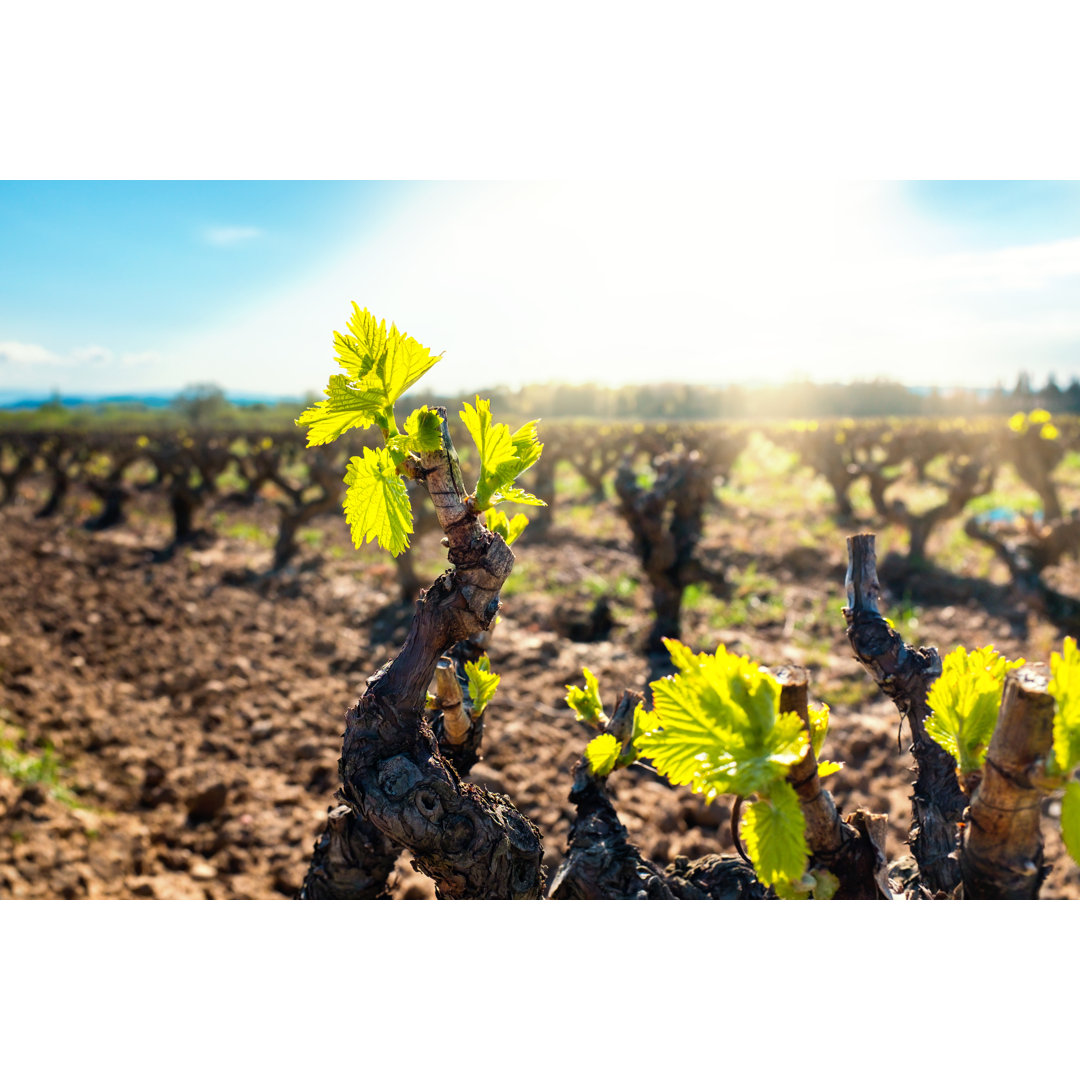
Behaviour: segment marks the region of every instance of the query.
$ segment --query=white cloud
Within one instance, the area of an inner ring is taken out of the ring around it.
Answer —
[[[153,350],[118,354],[106,347],[94,344],[76,347],[64,353],[57,352],[40,344],[9,341],[0,343],[0,365],[7,365],[27,371],[34,370],[62,371],[70,374],[93,370],[95,379],[115,373],[120,379],[120,389],[130,377],[131,368],[149,372],[162,361],[161,355]]]
[[[9,364],[21,367],[39,367],[62,366],[65,358],[38,344],[8,341],[0,343],[0,364]]]
[[[251,226],[212,226],[204,229],[202,235],[204,242],[214,247],[233,247],[260,238],[264,233],[263,229]]]

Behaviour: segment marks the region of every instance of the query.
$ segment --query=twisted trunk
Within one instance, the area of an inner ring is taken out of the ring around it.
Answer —
[[[421,454],[415,477],[426,486],[448,540],[451,569],[443,573],[419,600],[406,642],[397,657],[369,679],[363,698],[348,711],[339,770],[344,801],[394,845],[410,850],[420,868],[435,880],[439,898],[540,898],[544,887],[540,833],[506,798],[462,781],[451,763],[440,753],[438,742],[424,715],[426,695],[440,657],[451,645],[490,628],[499,607],[499,590],[513,567],[513,556],[503,540],[483,527],[471,509],[445,419],[441,409],[443,448]]]
[[[876,607],[881,591],[877,576],[873,533],[848,537],[849,563],[847,585],[849,606],[843,610],[848,624],[847,634],[857,661],[865,668],[883,692],[892,699],[902,718],[908,721],[913,739],[911,750],[916,762],[916,777],[912,797],[912,823],[907,840],[919,867],[921,881],[932,893],[953,891],[960,879],[956,855],[957,826],[967,802],[957,782],[954,759],[926,735],[924,723],[929,711],[925,700],[930,687],[941,672],[941,660],[935,648],[911,649],[888,624]]]

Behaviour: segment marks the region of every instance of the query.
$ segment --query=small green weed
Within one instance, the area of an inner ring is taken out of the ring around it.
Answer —
[[[597,599],[606,596],[625,601],[631,599],[639,589],[639,583],[634,577],[626,573],[622,573],[613,583],[597,576],[591,576],[585,579],[584,584],[590,595]]]
[[[220,530],[225,537],[249,541],[266,548],[272,547],[274,542],[270,535],[256,524],[248,522],[237,522],[226,526]]]
[[[51,744],[46,742],[39,753],[20,751],[18,747],[19,732],[13,737],[6,735],[0,738],[0,770],[22,786],[38,785],[43,788],[56,800],[69,807],[77,807],[81,805],[70,788],[61,781],[63,769]]]

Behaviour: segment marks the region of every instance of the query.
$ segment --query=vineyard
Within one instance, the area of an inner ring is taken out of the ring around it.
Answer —
[[[1069,726],[1069,638],[1080,635],[1080,421],[1035,410],[1005,418],[757,424],[525,422],[511,434],[478,400],[457,411],[415,409],[400,431],[391,413],[354,430],[315,406],[306,426],[230,429],[185,422],[105,432],[10,420],[0,438],[0,897],[306,898],[447,897],[659,898],[1080,896],[1080,869],[1071,857],[1079,737]],[[342,486],[346,472],[385,498],[377,514]],[[710,716],[705,733],[675,742],[680,716]],[[956,704],[977,687],[989,720]],[[949,656],[989,648],[965,675]]]

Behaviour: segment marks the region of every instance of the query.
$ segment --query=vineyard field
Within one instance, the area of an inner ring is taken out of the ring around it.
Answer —
[[[226,469],[201,491],[189,535],[180,537],[163,488],[149,469],[129,461],[122,517],[103,528],[87,528],[107,507],[103,489],[87,482],[108,470],[70,468],[71,484],[55,512],[40,516],[54,486],[39,456],[12,483],[0,523],[0,898],[295,898],[337,790],[344,711],[401,646],[413,611],[398,565],[372,543],[355,551],[340,511],[341,489],[296,526],[292,549],[275,561],[286,491],[263,477],[242,500],[242,473]],[[1076,618],[1020,588],[1009,564],[973,530],[1036,528],[1044,500],[1008,460],[995,461],[992,482],[978,481],[926,535],[924,551],[911,555],[914,518],[941,503],[957,471],[944,452],[909,471],[885,461],[888,498],[874,492],[872,472],[851,473],[850,508],[838,508],[835,488],[796,443],[797,430],[743,429],[713,472],[695,557],[702,573],[681,588],[680,639],[696,651],[725,647],[766,666],[796,665],[808,669],[810,696],[831,706],[828,756],[845,767],[823,782],[844,814],[861,807],[888,816],[887,857],[906,855],[913,760],[895,708],[856,662],[845,631],[846,535],[874,530],[885,592],[881,608],[905,639],[947,652],[960,644],[1046,662]],[[610,711],[624,687],[640,691],[661,672],[646,647],[655,615],[653,593],[616,493],[616,465],[633,448],[629,429],[611,434],[614,449],[593,484],[560,448],[573,442],[564,430],[551,432],[551,514],[534,521],[514,546],[516,561],[487,653],[502,682],[485,718],[481,759],[467,779],[508,798],[541,829],[549,882],[564,860],[575,810],[567,795],[589,735],[565,703],[567,685],[594,671]],[[614,772],[607,783],[620,819],[644,857],[661,866],[714,853],[734,854],[730,799],[710,804],[639,766]],[[1064,851],[1059,830],[1060,798],[1044,800],[1045,898],[1080,898],[1080,869]],[[1076,543],[1042,568],[1040,580],[1057,597],[1080,597]],[[1068,444],[1051,467],[1055,496],[1065,508],[1080,507],[1080,458]],[[411,566],[424,586],[446,566],[437,528],[414,538]],[[398,861],[389,891],[397,899],[433,899],[436,887],[404,854]],[[642,491],[655,481],[651,445],[630,461]],[[0,453],[0,469],[14,477],[14,442]],[[299,463],[281,472],[303,488],[308,474]],[[659,442],[675,445],[679,429],[660,425]],[[876,428],[866,445],[882,445]]]

